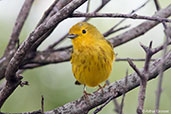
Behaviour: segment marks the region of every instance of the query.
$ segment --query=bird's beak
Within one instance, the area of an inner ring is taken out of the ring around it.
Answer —
[[[74,34],[70,34],[69,33],[68,38],[73,39],[79,36]]]

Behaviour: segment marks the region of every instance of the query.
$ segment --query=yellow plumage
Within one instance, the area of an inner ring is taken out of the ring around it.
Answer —
[[[115,57],[112,46],[111,45],[97,29],[92,25],[88,23],[84,22],[79,22],[81,23],[78,23],[71,28],[69,32],[69,36],[72,40],[73,46],[73,51],[71,60],[72,68],[73,73],[77,81],[86,86],[93,87],[97,86],[104,81],[107,80],[111,72],[112,68],[112,63],[115,58]]]

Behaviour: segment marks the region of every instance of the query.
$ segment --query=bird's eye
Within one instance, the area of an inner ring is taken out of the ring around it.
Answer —
[[[86,30],[82,30],[82,33],[85,34],[86,32]]]

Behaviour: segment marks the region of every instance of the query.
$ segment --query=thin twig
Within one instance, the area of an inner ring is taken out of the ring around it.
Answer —
[[[130,25],[126,25],[126,26],[121,27],[117,29],[113,30],[113,27],[111,30],[107,31],[102,35],[105,37],[107,37],[112,34],[122,30],[126,29],[130,27]]]
[[[144,65],[144,74],[143,72],[142,77],[139,78],[141,78],[140,83],[140,88],[139,92],[138,101],[137,114],[142,114],[143,112],[144,105],[145,99],[146,89],[148,77],[149,69],[150,62],[151,58],[154,53],[152,51],[152,40],[149,45],[149,47],[145,47],[145,46],[141,44],[141,46],[144,50],[146,53],[146,59]]]
[[[28,81],[22,81],[20,84],[21,88],[22,87],[26,85],[27,85],[28,87],[29,83]]]
[[[149,45],[149,47],[147,47],[141,44],[141,46],[144,50],[146,53],[146,57],[144,67],[144,73],[140,73],[139,69],[137,68],[136,67],[131,60],[128,59],[128,62],[130,65],[138,75],[140,78],[140,88],[138,97],[138,101],[137,114],[142,114],[143,112],[144,105],[145,99],[146,88],[147,84],[149,69],[150,61],[153,54],[154,54],[151,48],[152,48],[152,40]]]
[[[102,2],[100,6],[94,11],[92,12],[97,12],[101,10],[105,5],[111,1],[112,0],[101,0]]]
[[[41,99],[41,113],[44,114],[44,98],[42,94]]]
[[[113,95],[112,97],[111,97],[103,104],[98,108],[96,108],[96,110],[92,113],[95,114],[96,114],[102,110],[106,105],[110,103],[110,101],[114,99]]]
[[[65,40],[65,39],[68,35],[68,33],[65,34],[60,38],[56,41],[50,45],[48,46],[46,50],[52,49],[57,45],[64,40]],[[102,0],[102,2],[100,6],[96,9],[92,12],[97,12],[101,10],[110,0]],[[90,19],[90,18],[86,18],[81,21],[86,22]],[[89,3],[89,5],[90,5],[90,4]]]
[[[128,76],[128,68],[126,71],[125,83],[124,87],[125,91],[122,96],[121,105],[120,106],[120,110],[119,114],[123,114],[123,109],[125,96],[127,90]]]
[[[158,0],[154,0],[155,6],[158,12],[159,9],[160,11],[160,6],[158,2]]]
[[[120,106],[117,100],[118,99],[113,99],[113,103],[115,108],[114,109],[115,112],[117,113],[121,112],[120,111],[119,112]],[[106,85],[110,85],[110,82],[111,81],[107,80],[105,81]]]
[[[153,49],[152,50],[153,53],[156,53],[161,50],[164,49],[164,45],[162,45]],[[170,45],[171,45],[171,40],[167,42],[167,46]]]
[[[47,51],[49,49],[53,49],[53,48],[64,40],[68,35],[68,33],[64,35],[52,44],[47,47]]]
[[[160,98],[162,92],[162,88],[163,74],[163,65],[161,65],[159,76],[157,89],[156,92],[156,99],[155,110],[155,114],[156,114],[160,113],[157,111],[159,110]],[[162,22],[162,24],[164,28],[164,33],[166,37],[164,40],[163,47],[164,48],[162,56],[162,63],[165,57],[165,55],[167,51],[167,46],[169,41],[169,37],[170,39],[171,37],[169,34],[170,31],[167,31],[168,27],[167,27],[166,23]],[[160,10],[160,6],[157,0],[154,0],[155,5],[158,12]],[[164,64],[163,62],[162,64]]]
[[[55,6],[59,1],[60,0],[55,0],[51,5],[44,13],[42,17],[38,23],[36,27],[37,27],[45,21],[45,20],[50,14]]]
[[[126,14],[112,13],[73,13],[71,17],[88,17],[95,18],[99,17],[114,18],[124,18],[135,19],[139,19],[143,20],[141,19],[147,20],[161,22],[170,22],[171,24],[171,19],[163,18],[159,17],[155,17],[145,16],[135,14],[129,15],[131,14]]]
[[[146,47],[141,44],[141,47],[145,50],[146,54],[146,58],[144,66],[144,70],[147,74],[148,71],[151,58],[154,53],[153,54],[151,49],[152,47],[152,41],[151,41],[148,48],[144,48]]]
[[[125,94],[127,90],[126,87],[127,89],[127,84],[128,78],[127,80],[128,73],[128,69],[126,72],[125,84],[125,88],[124,86],[123,88],[125,92],[123,93],[122,102],[121,100],[121,105],[119,105],[116,99],[115,100],[113,96],[112,96],[102,105],[98,108],[97,107],[93,114],[96,114],[102,110],[106,105],[110,103],[110,102],[112,99],[115,105],[115,111],[119,114],[123,114],[122,111],[124,103]],[[110,84],[109,80],[106,80],[106,84],[109,85]]]
[[[104,33],[104,34],[111,33],[111,31],[115,31],[113,30],[117,27],[127,19],[125,18],[121,20],[115,25]],[[148,0],[145,2],[137,8],[133,10],[129,13],[130,15],[136,12],[145,6],[150,0]],[[105,34],[104,36],[106,37]]]
[[[143,58],[136,58],[138,59],[133,58],[129,58],[131,61],[141,62],[146,60]],[[115,58],[117,59],[115,61],[120,62],[124,61],[123,62],[128,60],[128,58]],[[149,61],[155,61],[157,59],[152,59]]]
[[[27,18],[29,13],[34,0],[25,0],[25,1],[18,15],[14,26],[13,29],[12,33],[10,37],[10,40],[5,51],[5,55],[10,55],[8,54],[12,52],[10,51],[16,49],[16,44],[18,43],[19,45],[19,36],[22,29]]]
[[[140,78],[143,78],[143,76],[136,66],[131,60],[132,59],[127,58],[129,59],[127,59],[129,64],[134,70]]]
[[[134,70],[140,78],[140,88],[138,97],[138,101],[137,114],[142,114],[143,112],[142,113],[144,104],[145,97],[145,93],[146,87],[147,83],[146,85],[147,80],[145,79],[148,79],[144,77],[146,76],[139,71],[139,70],[133,63],[129,58],[128,61],[128,62],[130,65]]]
[[[37,26],[38,29],[38,26],[42,24],[43,23],[48,22],[46,21],[50,20],[50,18],[56,14],[61,10],[63,10],[61,9],[72,1],[73,0],[62,1],[64,0],[58,1],[60,0],[57,0],[53,3],[52,4],[47,10],[44,14]],[[41,43],[52,33],[55,28],[56,28],[57,24],[55,25],[48,30],[47,30],[45,34],[40,37],[39,40],[38,39],[35,43],[34,41],[34,45],[33,45],[31,50],[34,51],[38,48]]]
[[[88,13],[90,9],[90,0],[88,0],[87,4],[86,13]]]
[[[146,21],[133,28],[123,33],[122,34],[109,39],[109,40],[115,47],[119,45],[123,45],[122,44],[134,39],[135,38],[141,35],[142,35],[158,24],[160,23],[156,21]],[[165,9],[162,9],[154,14],[152,17],[162,17],[166,18],[169,17],[169,16],[171,12],[170,9],[171,11],[170,7],[171,9],[171,5],[170,5],[164,10]],[[166,10],[167,9],[167,12]]]
[[[160,98],[162,92],[162,88],[163,74],[163,65],[161,65],[159,76],[157,89],[156,92],[156,98],[155,111],[156,109],[155,114],[158,114],[158,111],[156,110],[159,110]],[[167,41],[166,43],[167,39],[164,43],[164,50],[163,51],[162,62],[164,62],[163,60],[164,60],[166,52],[167,52],[167,45],[166,47]],[[161,63],[163,64],[165,63]]]

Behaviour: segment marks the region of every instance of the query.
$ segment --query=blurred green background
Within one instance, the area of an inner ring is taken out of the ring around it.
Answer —
[[[55,64],[29,70],[27,70],[23,73],[24,79],[22,80],[28,81],[30,85],[22,87],[18,87],[12,95],[8,99],[5,103],[1,111],[14,113],[21,112],[27,112],[34,111],[40,109],[41,95],[43,95],[45,99],[45,111],[51,110],[66,103],[77,99],[81,97],[82,95],[83,86],[77,86],[73,84],[75,80],[71,69],[71,65],[69,61],[64,63]],[[0,56],[2,56],[7,44],[18,13],[23,4],[24,0],[1,0],[0,3]],[[154,47],[158,46],[163,43],[164,36],[163,32],[163,28],[161,24],[145,34],[136,39],[114,49],[118,56],[119,57],[128,58],[126,57],[135,58],[144,58],[145,54],[141,47],[140,48],[139,41],[147,46],[152,39]],[[42,15],[45,10],[49,7],[53,0],[36,0],[33,5],[32,9],[20,36],[20,42],[22,42],[35,27]],[[146,1],[144,0],[112,0],[99,12],[128,13],[135,9]],[[83,18],[72,19],[67,19],[61,23],[59,25],[46,41],[40,46],[39,50],[44,50],[47,46],[55,41],[68,31],[70,27],[81,20]],[[163,92],[161,97],[160,108],[162,110],[168,110],[171,114],[171,85],[170,80],[171,70],[169,69],[164,73],[163,88]],[[145,104],[145,110],[154,110],[155,106],[155,99],[156,95],[155,93],[157,86],[158,78],[148,82]],[[138,88],[137,88],[126,94],[125,102],[124,107],[124,113],[129,114],[134,114],[136,111],[138,95]],[[126,69],[128,68],[130,75],[133,71],[129,66],[127,62],[115,62],[112,73],[109,79],[111,83],[122,78],[125,76]],[[96,26],[102,33],[104,32],[117,23],[121,19],[111,18],[97,18],[95,19],[90,19],[89,22]],[[156,10],[153,1],[150,1],[146,6],[137,12],[137,14],[151,16]],[[112,102],[106,106],[99,114],[114,114],[114,106]],[[132,28],[145,20],[133,20],[129,19],[120,26],[124,26],[130,24]],[[100,1],[95,0],[91,0],[90,5],[90,12],[100,5]],[[167,6],[171,3],[171,0],[158,0],[163,8]],[[59,47],[69,45],[71,44],[71,40],[67,39],[58,46]],[[86,3],[78,9],[78,11],[85,11],[86,7]],[[135,62],[139,68],[143,67],[144,62]],[[98,88],[88,88],[89,93],[90,92],[94,91]],[[162,53],[160,53],[156,55],[155,54],[154,58],[160,57]],[[116,33],[108,37],[114,36],[123,32],[123,31]],[[121,97],[117,99],[120,103]]]

